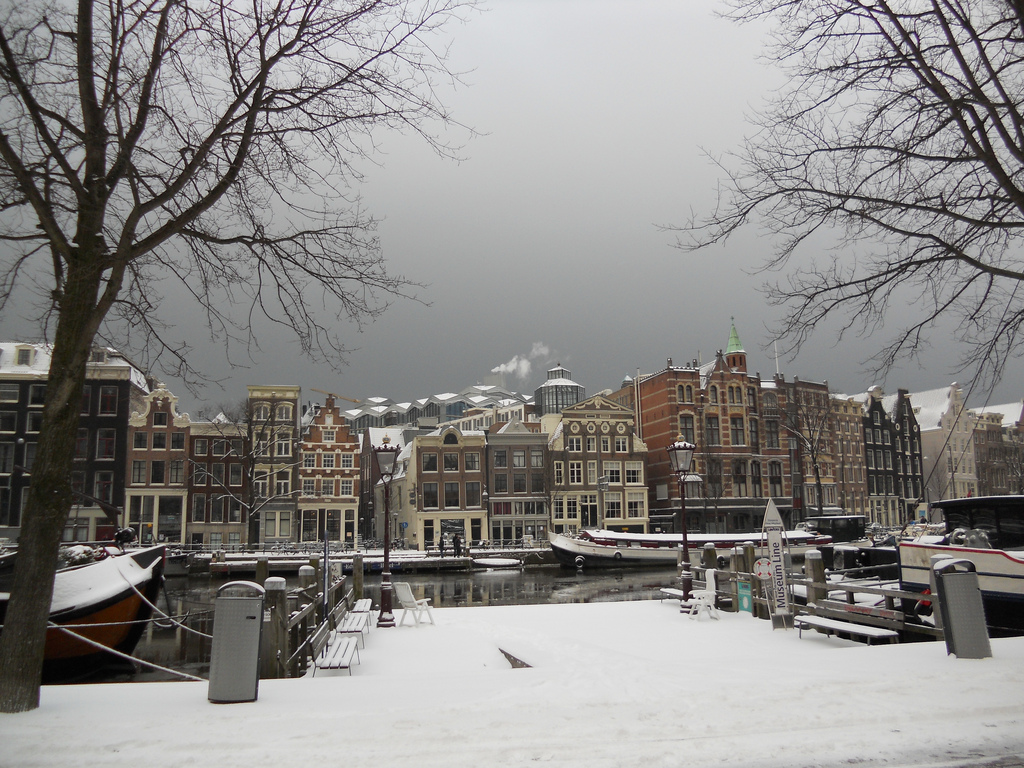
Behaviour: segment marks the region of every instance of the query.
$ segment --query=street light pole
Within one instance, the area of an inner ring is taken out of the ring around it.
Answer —
[[[398,450],[398,446],[389,446],[390,439],[385,435],[380,446],[373,449],[383,487],[384,539],[384,557],[381,581],[380,611],[377,622],[377,627],[395,627],[392,603],[392,589],[390,569],[390,485],[393,477]]]
[[[679,489],[681,512],[682,546],[682,573],[681,577],[684,600],[690,600],[692,596],[692,573],[689,552],[686,513],[685,478],[689,471],[696,446],[686,441],[680,436],[667,450],[673,471],[676,475]]]

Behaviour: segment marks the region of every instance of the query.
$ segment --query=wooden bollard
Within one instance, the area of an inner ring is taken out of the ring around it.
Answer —
[[[717,551],[714,543],[708,542],[704,544],[702,555],[702,564],[705,568],[709,568],[713,569],[717,568]]]
[[[810,582],[825,584],[825,567],[821,552],[815,548],[806,552],[804,558],[805,576]],[[807,603],[811,604],[827,597],[827,589],[823,586],[819,587],[812,584],[807,584]]]
[[[364,575],[363,554],[357,554],[353,556],[352,566],[353,588],[353,595],[355,600],[362,599],[364,595]]]
[[[259,555],[256,561],[255,582],[262,585],[264,584],[269,576],[269,558],[265,555]]]
[[[287,625],[288,613],[286,580],[281,577],[268,577],[264,585],[266,605],[264,614],[270,618],[263,623],[264,641],[262,645],[261,678],[277,678],[286,676],[281,665],[289,656]]]
[[[299,568],[298,574],[300,586],[302,589],[306,589],[318,583],[316,569],[311,565],[304,565]]]
[[[314,569],[314,581],[317,583],[323,583],[323,575],[321,571],[320,555],[312,555],[309,561],[309,565]]]

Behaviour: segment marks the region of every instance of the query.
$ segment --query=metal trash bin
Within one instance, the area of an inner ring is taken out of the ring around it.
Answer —
[[[218,589],[215,608],[209,679],[208,700],[215,703],[249,702],[257,700],[260,665],[260,646],[262,633],[265,590],[260,584],[247,581],[235,581],[223,585]]]
[[[968,559],[946,559],[932,564],[939,600],[947,652],[959,658],[981,659],[992,656],[976,565]]]

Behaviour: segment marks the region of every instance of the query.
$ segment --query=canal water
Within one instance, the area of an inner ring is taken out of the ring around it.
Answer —
[[[395,574],[392,580],[409,582],[416,597],[429,597],[434,607],[476,607],[502,605],[618,601],[658,599],[660,588],[672,585],[678,579],[675,567],[649,569],[576,572],[555,566],[535,566],[524,569],[479,570],[457,573],[437,573]],[[135,656],[146,661],[201,677],[208,676],[210,640],[178,628],[154,625],[144,634],[135,651]],[[169,578],[166,583],[166,602],[162,595],[157,605],[201,633],[212,634],[216,592],[226,581],[218,578],[190,576]],[[138,672],[122,667],[102,671],[89,682],[155,681],[181,679],[167,673],[145,669]],[[366,576],[365,595],[379,605],[379,574]],[[289,587],[298,585],[296,580],[289,579]],[[396,608],[396,617],[400,617],[401,608]]]

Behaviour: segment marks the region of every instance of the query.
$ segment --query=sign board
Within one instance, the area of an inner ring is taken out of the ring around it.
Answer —
[[[753,614],[753,605],[751,585],[747,582],[740,582],[737,584],[738,594],[738,610],[747,612]]]
[[[778,509],[773,500],[769,499],[767,504],[763,526],[763,530],[766,534],[767,558],[770,562],[768,583],[770,584],[770,609],[772,616],[789,616],[788,596],[786,586],[784,526]]]

